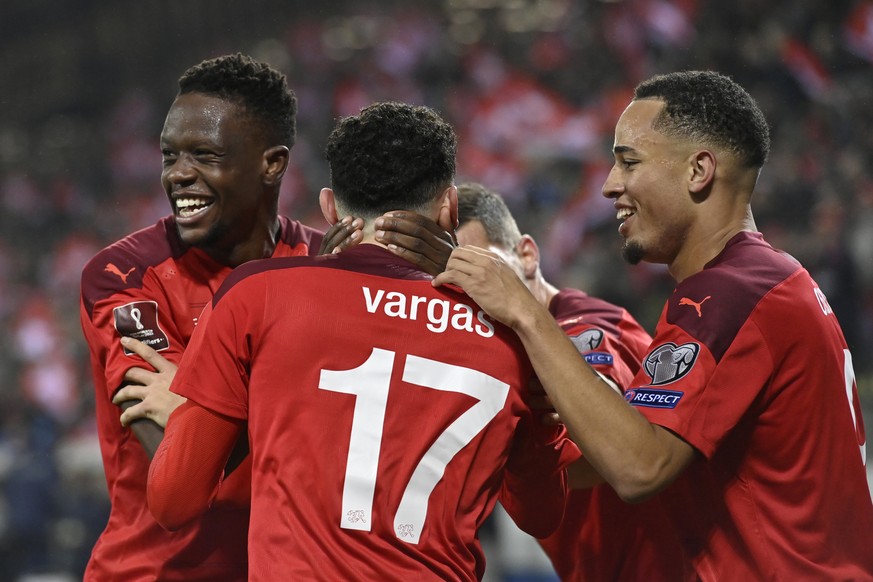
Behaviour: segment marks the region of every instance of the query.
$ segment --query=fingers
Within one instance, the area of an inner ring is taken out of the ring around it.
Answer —
[[[138,340],[124,336],[121,339],[121,343],[124,347],[140,356],[143,360],[149,364],[158,372],[171,371],[175,371],[176,365],[166,359],[153,349],[144,343]]]
[[[127,369],[122,379],[126,382],[138,384],[148,384],[155,375],[155,372],[138,367]]]
[[[346,216],[338,222],[331,226],[323,237],[321,246],[319,250],[319,254],[334,254],[353,246],[359,243],[362,239],[363,235],[362,230],[365,222],[360,218],[355,218],[351,216]]]
[[[385,245],[396,254],[412,262],[430,274],[435,275],[443,271],[450,255],[456,245],[453,234],[430,219],[412,212],[400,211],[392,211],[375,220],[376,231],[375,236],[377,241]]]
[[[148,414],[145,407],[142,402],[140,402],[127,408],[121,413],[120,419],[122,426],[127,427],[132,422],[139,419],[148,418]]]
[[[149,390],[145,386],[133,384],[129,384],[118,390],[113,397],[112,404],[119,405],[127,401],[134,400],[143,400],[147,395]]]
[[[436,275],[432,283],[434,287],[447,284],[451,284],[459,286],[463,288],[465,284],[469,279],[473,267],[472,258],[470,247],[459,247],[453,251],[447,263],[444,271]]]

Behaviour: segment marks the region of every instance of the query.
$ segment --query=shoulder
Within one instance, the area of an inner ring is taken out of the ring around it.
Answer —
[[[81,282],[81,293],[84,304],[90,310],[96,302],[126,289],[142,287],[143,278],[148,269],[165,261],[169,258],[181,256],[184,250],[179,240],[171,217],[166,217],[157,223],[133,233],[106,247],[97,253],[83,268]]]
[[[724,353],[738,332],[763,300],[775,288],[803,268],[794,258],[768,245],[758,233],[741,233],[732,239],[721,254],[708,264],[703,270],[680,283],[668,300],[665,313],[666,322],[681,328],[707,345],[717,358]]]
[[[308,247],[308,254],[315,255],[318,251],[322,241],[324,233],[310,226],[284,216],[280,216],[281,232],[281,241],[293,248],[302,244]]]
[[[578,289],[562,289],[550,302],[549,309],[559,325],[567,333],[579,328],[590,327],[602,328],[608,333],[617,336],[630,330],[637,330],[647,334],[642,327],[625,308],[596,297],[591,296]]]
[[[217,305],[219,301],[233,289],[250,284],[257,279],[265,279],[276,275],[287,276],[295,276],[301,271],[293,271],[301,267],[307,267],[328,266],[325,264],[336,260],[337,255],[315,256],[300,255],[302,256],[276,257],[249,261],[235,268],[225,279],[213,297],[213,306]]]
[[[562,289],[550,302],[549,308],[553,315],[560,324],[562,320],[572,320],[580,317],[584,317],[590,320],[609,321],[614,322],[619,320],[627,314],[626,309],[602,299],[589,295],[579,289]]]

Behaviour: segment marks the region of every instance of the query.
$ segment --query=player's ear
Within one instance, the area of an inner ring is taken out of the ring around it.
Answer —
[[[322,188],[319,195],[319,202],[323,215],[329,224],[332,225],[336,224],[339,220],[333,190],[329,188]]]
[[[690,156],[688,173],[689,179],[689,191],[697,195],[705,194],[711,185],[715,176],[717,161],[715,154],[711,151],[707,150],[699,150]]]
[[[515,247],[515,251],[520,261],[525,278],[532,279],[536,276],[540,265],[540,256],[538,247],[535,241],[530,235],[524,234]]]
[[[264,182],[269,185],[278,185],[281,181],[288,166],[290,151],[288,147],[284,146],[274,146],[264,151],[263,158],[263,164]]]
[[[458,202],[457,187],[453,184],[443,192],[437,223],[445,230],[452,234],[458,226],[459,222],[458,211]]]

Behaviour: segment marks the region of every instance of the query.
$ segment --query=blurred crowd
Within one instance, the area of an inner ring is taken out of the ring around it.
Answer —
[[[540,242],[546,277],[561,286],[577,287],[626,307],[651,331],[672,285],[662,266],[622,264],[613,206],[599,191],[611,163],[612,130],[636,83],[655,73],[684,69],[714,69],[734,77],[758,100],[771,125],[773,148],[753,201],[757,223],[770,242],[800,259],[817,279],[840,320],[854,354],[862,401],[870,408],[873,336],[873,77],[873,0],[798,0],[787,6],[768,0],[707,1],[703,0],[515,0],[446,0],[442,2],[348,4],[306,15],[271,13],[279,33],[218,44],[182,63],[177,58],[159,64],[175,79],[190,65],[223,52],[244,51],[285,71],[299,99],[298,136],[281,199],[281,213],[324,228],[315,195],[329,180],[321,148],[336,118],[377,100],[394,100],[431,105],[454,124],[459,134],[459,181],[476,180],[503,194],[523,229]],[[0,580],[22,580],[48,574],[78,579],[108,512],[102,468],[96,441],[90,369],[77,314],[81,266],[101,247],[167,214],[169,206],[160,185],[158,135],[176,87],[145,75],[121,75],[106,104],[33,119],[6,121],[0,128],[0,327],[7,330],[0,338]]]

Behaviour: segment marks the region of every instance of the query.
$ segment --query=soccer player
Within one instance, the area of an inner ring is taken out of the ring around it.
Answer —
[[[183,400],[165,390],[188,343],[200,313],[232,268],[252,259],[314,254],[322,241],[322,233],[277,214],[278,194],[295,136],[296,100],[283,75],[265,64],[239,54],[207,60],[187,70],[179,80],[179,92],[168,112],[161,136],[163,169],[161,177],[173,214],[103,249],[87,265],[82,274],[81,323],[90,351],[96,398],[98,430],[111,504],[109,522],[95,545],[84,576],[86,581],[233,581],[246,579],[245,533],[248,523],[248,508],[229,502],[238,494],[245,500],[249,479],[244,467],[230,474],[225,494],[230,498],[219,502],[199,520],[175,532],[165,531],[148,512],[145,490],[150,459],[160,440],[167,415]],[[113,397],[127,408],[123,426]]]
[[[494,506],[518,425],[537,422],[524,400],[531,370],[512,331],[493,324],[462,292],[432,287],[432,277],[374,241],[373,220],[390,209],[411,210],[435,219],[457,221],[457,192],[454,184],[456,141],[453,129],[428,107],[380,102],[338,122],[326,145],[332,188],[321,190],[321,207],[329,223],[350,213],[365,218],[364,243],[334,256],[251,262],[239,268],[227,279],[206,310],[173,383],[172,390],[189,399],[170,416],[165,437],[152,463],[148,489],[149,506],[159,522],[172,530],[195,518],[225,486],[219,479],[230,450],[247,423],[252,455],[252,510],[249,537],[250,580],[475,580],[484,574],[484,561],[476,531]]]
[[[586,361],[618,392],[622,393],[635,376],[652,338],[625,309],[576,289],[558,289],[544,278],[541,272],[538,247],[532,236],[521,233],[515,220],[500,196],[476,182],[458,185],[458,205],[459,227],[456,232],[458,244],[488,249],[499,255],[516,273],[540,304],[546,307]],[[606,483],[571,491],[561,525],[554,533],[538,541],[562,580],[656,581],[681,579],[683,565],[676,541],[660,531],[663,517],[657,500],[635,505],[624,503]],[[530,494],[515,494],[506,488],[499,498],[512,517],[517,519],[518,511],[540,512],[542,494],[534,484],[526,489]]]
[[[615,200],[626,260],[635,264],[642,260],[666,264],[678,284],[666,304],[641,369],[622,399],[581,358],[553,318],[494,254],[474,247],[457,249],[435,284],[459,284],[492,316],[516,330],[553,405],[593,468],[626,500],[639,501],[658,494],[667,509],[665,526],[676,530],[700,580],[739,579],[867,580],[873,578],[873,510],[864,468],[866,441],[850,354],[837,321],[821,289],[792,257],[771,247],[756,230],[750,203],[754,187],[769,150],[769,132],[764,116],[750,94],[726,76],[707,71],[689,71],[654,77],[641,83],[617,123],[613,152],[616,161],[603,187],[604,195]]]

